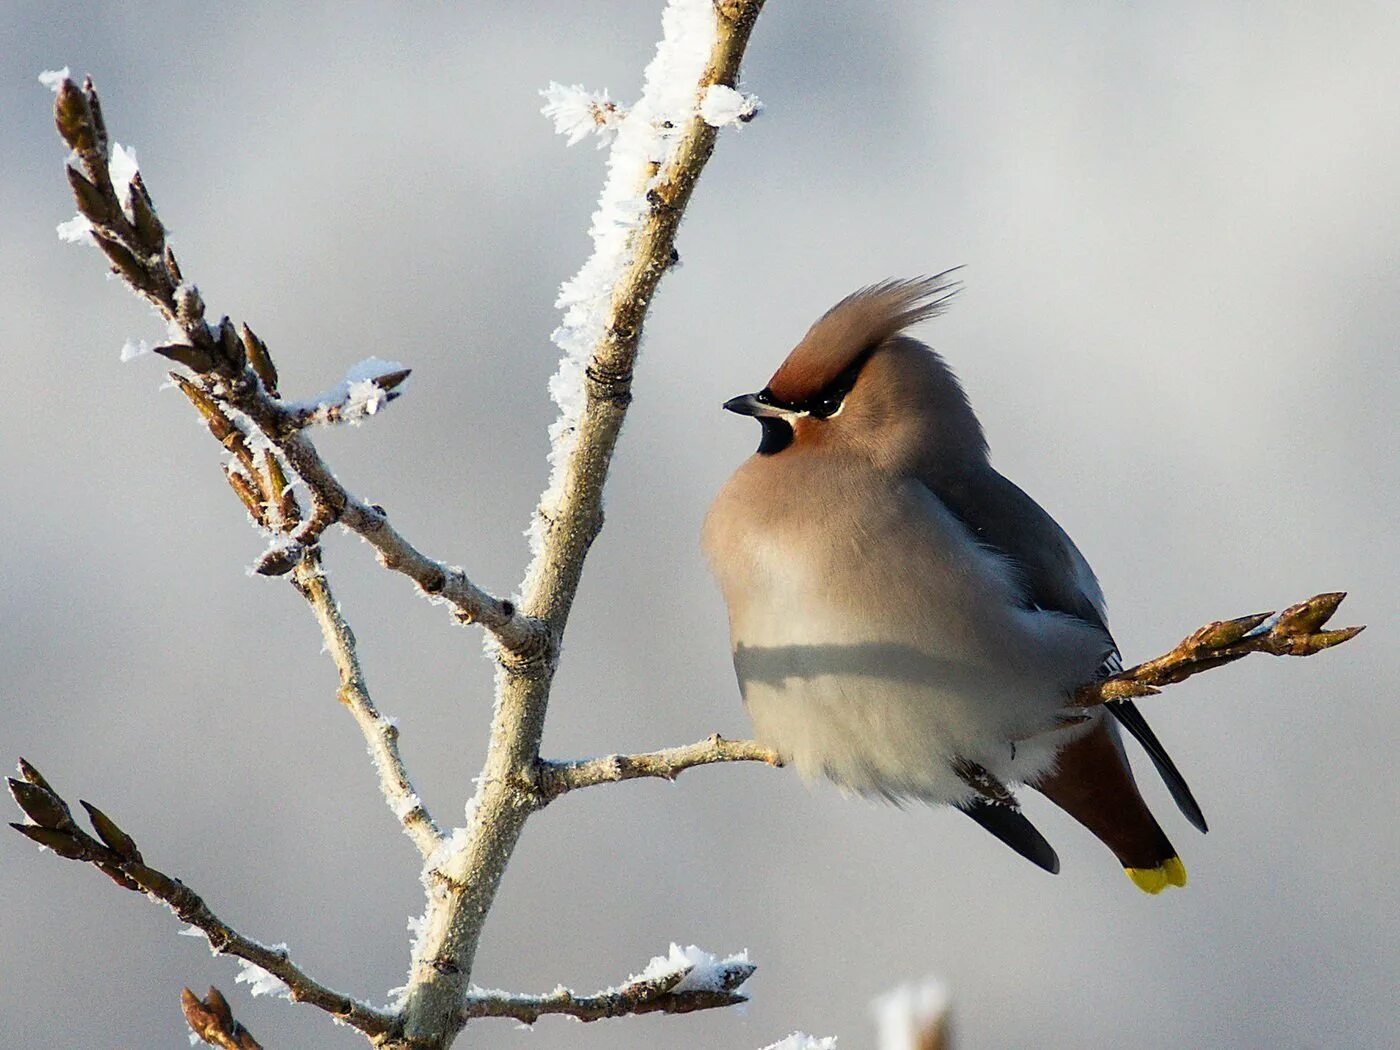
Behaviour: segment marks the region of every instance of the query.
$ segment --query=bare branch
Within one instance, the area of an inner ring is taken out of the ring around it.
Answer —
[[[262,1046],[244,1026],[233,1017],[231,1009],[225,998],[217,988],[211,986],[205,1000],[201,1001],[189,988],[183,989],[181,997],[182,1012],[195,1035],[207,1044],[225,1050],[263,1050]]]
[[[166,904],[178,918],[203,932],[213,952],[236,956],[272,974],[287,986],[287,995],[293,1002],[306,1002],[318,1007],[372,1037],[386,1033],[395,1019],[390,1015],[315,981],[290,959],[285,948],[272,947],[246,937],[219,919],[199,895],[178,880],[146,864],[134,840],[96,807],[83,802],[101,842],[76,824],[66,803],[33,767],[21,758],[19,766],[22,779],[8,779],[10,792],[30,822],[9,825],[24,836],[65,858],[90,863],[124,888],[143,893]]]
[[[386,511],[354,497],[340,484],[302,429],[310,423],[339,420],[357,404],[366,411],[395,397],[408,370],[398,369],[364,379],[370,399],[356,401],[352,383],[346,383],[346,399],[306,406],[284,403],[277,394],[277,374],[266,345],[245,325],[238,329],[226,316],[216,323],[206,321],[204,301],[197,288],[185,280],[141,174],[137,173],[126,186],[115,186],[110,175],[107,137],[98,97],[89,78],[82,89],[66,78],[56,94],[55,117],[59,133],[74,150],[81,172],[69,167],[69,181],[79,210],[116,274],[166,318],[179,339],[155,351],[190,368],[198,378],[181,382],[187,396],[193,390],[211,404],[243,413],[311,490],[316,506],[293,537],[298,549],[282,552],[257,568],[268,575],[291,571],[302,551],[314,545],[326,527],[337,522],[362,536],[378,551],[380,564],[411,578],[427,596],[450,603],[459,622],[482,624],[507,651],[531,654],[543,644],[544,626],[520,614],[511,601],[492,595],[472,582],[462,571],[422,554],[388,524]]]
[[[468,993],[461,1020],[490,1017],[511,1018],[530,1025],[546,1014],[561,1014],[586,1022],[631,1015],[658,1012],[678,1014],[745,1003],[747,996],[738,991],[757,968],[741,956],[713,962],[704,968],[686,965],[655,976],[641,975],[617,988],[582,996],[562,987],[543,995],[523,995],[475,989]]]
[[[715,734],[699,742],[646,753],[608,756],[577,761],[541,761],[538,774],[540,790],[548,801],[575,789],[639,778],[657,778],[673,780],[683,771],[697,766],[728,762],[759,762],[780,768],[784,764],[776,752],[752,740],[729,740]]]
[[[424,858],[428,858],[440,845],[444,837],[413,787],[399,750],[397,725],[381,715],[370,696],[359,661],[354,634],[336,602],[318,556],[313,554],[300,563],[293,574],[293,582],[315,613],[328,651],[337,666],[341,683],[338,696],[354,717],[362,732],[379,774],[380,785],[386,801]]]
[[[1207,624],[1184,639],[1172,651],[1077,690],[1072,706],[1091,707],[1114,700],[1153,695],[1166,686],[1257,652],[1273,655],[1308,656],[1348,641],[1364,630],[1364,625],[1321,631],[1346,596],[1344,592],[1325,592],[1277,613],[1261,613]]]

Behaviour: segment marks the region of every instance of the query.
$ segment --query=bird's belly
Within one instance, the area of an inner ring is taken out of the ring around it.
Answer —
[[[968,644],[966,638],[940,646],[936,631],[916,640],[874,641],[899,635],[867,616],[853,619],[847,609],[822,609],[812,595],[804,595],[802,616],[794,618],[786,601],[767,616],[751,605],[733,654],[736,670],[757,739],[781,753],[806,778],[826,777],[848,790],[869,795],[953,803],[969,800],[973,792],[955,770],[969,762],[980,764],[1006,783],[1032,780],[1050,768],[1056,750],[1068,740],[1059,718],[1065,697],[1055,686],[990,649]],[[1030,645],[1039,640],[1006,636],[1006,645]]]

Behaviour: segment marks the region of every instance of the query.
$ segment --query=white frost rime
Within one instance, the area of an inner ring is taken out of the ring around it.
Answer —
[[[551,428],[550,480],[530,529],[532,553],[539,554],[544,520],[555,518],[563,487],[563,468],[574,443],[583,404],[583,374],[592,351],[605,334],[612,292],[632,255],[632,235],[647,213],[646,195],[660,171],[668,166],[697,108],[697,88],[716,38],[717,24],[712,0],[670,0],[662,16],[663,37],[645,72],[642,96],[618,123],[607,161],[608,174],[589,228],[594,251],[577,274],[562,285],[556,304],[565,313],[551,339],[564,353],[559,369],[550,382],[550,393],[562,412]],[[532,587],[539,560],[535,559],[526,588]]]
[[[64,82],[70,78],[70,68],[66,66],[58,70],[45,70],[38,75],[38,82],[55,93],[59,92]]]
[[[539,92],[546,101],[540,112],[552,120],[555,132],[567,137],[567,145],[573,146],[594,132],[599,135],[598,148],[606,146],[615,134],[624,114],[610,98],[606,89],[601,92],[589,92],[580,85],[565,86],[552,81],[549,87]]]
[[[739,126],[753,119],[762,109],[762,102],[754,95],[742,93],[728,86],[716,84],[707,89],[699,107],[699,113],[706,122],[714,127]]]
[[[245,960],[239,959],[241,970],[235,979],[235,983],[245,983],[249,985],[249,994],[255,997],[262,995],[276,995],[290,998],[290,989],[286,983],[263,968]],[[272,946],[274,950],[286,951],[286,943]]]

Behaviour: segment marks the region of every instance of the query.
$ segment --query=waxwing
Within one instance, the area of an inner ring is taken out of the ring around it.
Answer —
[[[727,603],[734,665],[757,738],[808,778],[827,777],[850,792],[893,800],[915,799],[954,807],[1031,861],[1056,873],[1059,857],[1018,808],[1012,786],[1029,784],[1075,818],[1113,851],[1134,883],[1149,894],[1186,883],[1185,868],[1136,788],[1118,728],[1140,742],[1187,819],[1203,832],[1205,820],[1186,783],[1134,704],[1124,700],[1085,713],[1066,706],[1074,689],[1120,668],[1097,578],[1074,543],[1046,511],[990,465],[984,433],[954,373],[936,352],[903,332],[942,311],[958,287],[945,275],[878,283],[846,297],[818,320],[759,392],[730,399],[723,408],[759,421],[761,445],[720,490],[707,515],[701,542]]]

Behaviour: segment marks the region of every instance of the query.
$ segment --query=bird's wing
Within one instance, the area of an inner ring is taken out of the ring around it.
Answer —
[[[956,807],[987,831],[1028,860],[1054,875],[1060,871],[1060,861],[1055,851],[1034,826],[1016,807],[992,802],[978,798]]]
[[[1093,571],[1079,549],[1053,518],[1020,488],[987,465],[980,470],[930,484],[932,490],[982,544],[1006,557],[1017,570],[1027,605],[1074,616],[1101,629],[1114,649],[1106,660],[1102,672],[1105,676],[1121,670],[1121,661],[1107,624],[1103,595]],[[1198,830],[1207,831],[1206,820],[1186,781],[1136,706],[1129,699],[1107,703],[1106,708],[1145,750],[1182,813]]]

